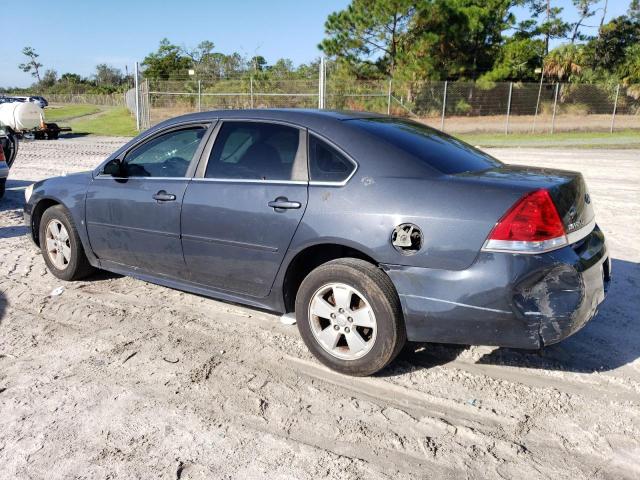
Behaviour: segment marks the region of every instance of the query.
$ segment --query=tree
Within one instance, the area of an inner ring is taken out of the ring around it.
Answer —
[[[605,0],[604,5],[602,9],[602,13],[600,22],[599,26],[599,30],[602,29],[607,12],[608,6],[608,0]]]
[[[597,38],[591,40],[585,47],[585,56],[588,61],[591,68],[596,70],[598,69],[613,72],[621,63],[625,61],[626,51],[630,46],[640,43],[640,22],[636,21],[632,21],[629,17],[621,16],[614,19],[601,27]]]
[[[467,33],[465,50],[468,54],[468,75],[473,79],[477,78],[479,72],[483,72],[491,69],[496,58],[503,39],[503,32],[515,25],[515,17],[511,11],[512,7],[519,2],[512,0],[449,0],[448,3],[464,15],[467,20]]]
[[[627,86],[634,85],[636,86],[635,90],[638,91],[638,86],[640,86],[640,43],[629,46],[626,50],[624,60],[619,68],[619,75],[623,83]]]
[[[568,44],[559,47],[551,51],[544,60],[543,71],[545,77],[554,79],[559,82],[570,81],[581,73],[583,68],[582,66],[583,60],[582,47],[572,44]]]
[[[262,56],[259,55],[252,57],[250,61],[249,62],[249,66],[250,70],[254,72],[258,72],[262,71],[267,64],[267,63],[266,59]]]
[[[73,73],[65,73],[61,75],[59,82],[67,84],[67,85],[78,84],[82,83],[82,78],[80,75]]]
[[[531,18],[520,23],[520,28],[521,36],[530,37],[534,37],[540,35],[544,38],[544,55],[548,55],[550,41],[554,39],[562,39],[566,37],[571,27],[567,22],[563,21],[561,16],[563,11],[562,7],[553,6],[550,0],[525,0],[524,4],[528,5]]]
[[[293,62],[289,59],[282,58],[277,60],[275,64],[271,66],[267,67],[267,71],[274,77],[279,78],[288,77],[294,70]]]
[[[571,44],[574,44],[577,39],[583,40],[585,37],[580,34],[580,28],[585,20],[595,15],[596,11],[591,8],[600,1],[598,0],[573,0],[573,5],[577,8],[579,16],[579,20],[573,24],[573,32],[571,38]]]
[[[415,13],[410,26],[406,35],[406,42],[409,47],[402,51],[398,59],[398,77],[410,80],[419,80],[427,78],[443,80],[463,76],[468,72],[468,59],[469,51],[467,40],[470,36],[467,16],[445,0],[432,2],[424,2]]]
[[[183,48],[182,51],[186,56],[190,58],[194,69],[199,74],[204,73],[208,62],[215,47],[214,43],[205,39],[197,45],[196,48],[192,49]]]
[[[406,33],[411,19],[416,9],[416,2],[411,0],[352,0],[351,4],[344,10],[330,14],[325,24],[325,30],[328,37],[320,43],[319,48],[328,55],[338,57],[355,66],[361,63],[376,64],[379,71],[388,74],[392,75],[395,69],[398,54],[406,47]]]
[[[39,83],[39,87],[49,88],[55,85],[57,81],[58,77],[57,72],[52,69],[47,69],[44,73]]]
[[[36,78],[39,83],[41,80],[39,70],[44,64],[38,62],[37,59],[40,56],[36,52],[32,47],[23,47],[22,54],[29,58],[27,62],[17,65],[23,72],[27,73],[31,73],[32,76]]]
[[[150,78],[167,80],[172,77],[186,74],[188,69],[192,66],[192,60],[183,54],[183,49],[173,44],[166,38],[160,41],[159,47],[156,52],[151,53],[145,57],[142,63],[145,77]]]
[[[96,71],[94,75],[95,80],[98,85],[116,86],[121,84],[125,81],[124,76],[121,70],[110,66],[106,64],[100,64],[96,66]]]
[[[627,12],[627,16],[633,21],[638,22],[640,22],[640,0],[631,0],[631,2]]]
[[[494,65],[493,69],[480,78],[491,81],[534,81],[540,78],[535,73],[535,69],[540,66],[540,61],[544,54],[544,40],[527,38],[523,39],[512,37],[501,47],[499,56]]]

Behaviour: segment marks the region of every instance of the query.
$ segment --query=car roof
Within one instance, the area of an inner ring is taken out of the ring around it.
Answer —
[[[271,120],[276,121],[289,122],[312,128],[330,124],[346,120],[362,118],[373,118],[384,117],[384,115],[369,112],[347,111],[329,110],[284,108],[282,109],[239,109],[215,110],[184,115],[167,120],[158,125],[164,127],[185,122],[196,121],[203,121],[219,119],[236,119],[238,118]]]

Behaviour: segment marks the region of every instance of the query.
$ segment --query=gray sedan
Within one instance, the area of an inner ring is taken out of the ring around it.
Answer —
[[[583,177],[576,172],[509,166],[454,138],[416,122],[373,114],[302,110],[237,110],[192,114],[165,121],[124,145],[94,170],[38,182],[26,189],[25,221],[50,270],[58,279],[77,280],[100,268],[174,288],[295,316],[303,340],[320,362],[349,375],[370,375],[392,362],[407,340],[501,346],[536,349],[559,341],[581,328],[596,312],[610,278],[610,260],[604,237],[596,224],[592,204]]]

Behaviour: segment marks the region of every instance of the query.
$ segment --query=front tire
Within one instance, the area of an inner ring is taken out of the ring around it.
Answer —
[[[53,275],[60,279],[70,281],[82,279],[92,273],[94,269],[87,260],[84,250],[73,221],[67,210],[60,204],[47,209],[43,214],[40,220],[39,239],[41,250],[46,264]]]
[[[389,364],[398,354],[406,342],[406,333],[399,298],[389,277],[374,265],[360,259],[347,258],[330,261],[316,268],[303,280],[296,297],[296,313],[298,328],[306,345],[318,360],[333,370],[352,376],[366,376],[377,372]]]
[[[10,169],[12,165],[16,158],[19,146],[19,142],[16,134],[9,132],[7,140],[4,147],[4,152],[7,165],[8,165]]]

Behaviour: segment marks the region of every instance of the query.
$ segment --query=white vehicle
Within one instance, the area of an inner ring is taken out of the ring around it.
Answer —
[[[40,96],[17,96],[13,97],[9,97],[15,99],[16,101],[23,102],[34,103],[43,109],[48,106],[48,102],[47,101],[44,97]]]
[[[41,127],[44,122],[44,114],[43,109],[36,104],[31,102],[21,102],[4,103],[0,104],[0,126],[5,126],[15,132],[27,132]]]

